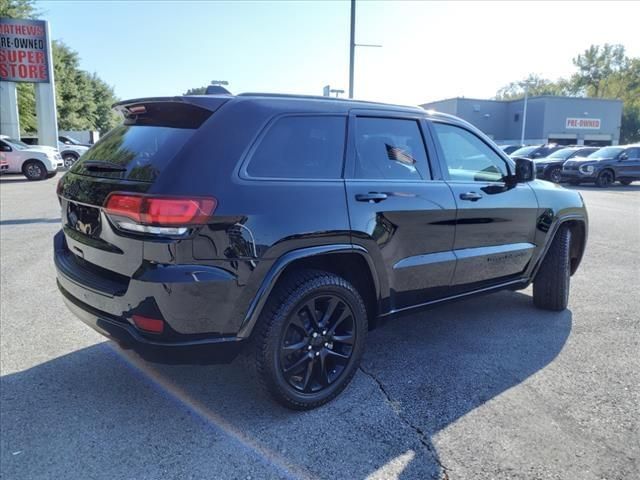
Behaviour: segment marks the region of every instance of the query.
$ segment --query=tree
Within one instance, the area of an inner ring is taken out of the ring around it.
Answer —
[[[19,18],[32,18],[36,16],[37,12],[35,6],[35,0],[0,0],[0,17]]]
[[[207,86],[203,86],[205,87],[201,87],[191,88],[184,93],[183,95],[201,95],[205,94]]]
[[[621,45],[615,45],[605,44],[601,46],[592,45],[582,54],[573,59],[573,64],[578,68],[578,72],[572,76],[571,81],[576,88],[585,92],[587,97],[604,97],[607,92],[607,84],[613,75],[622,71],[628,66],[629,59],[625,56],[625,48]]]
[[[524,97],[525,93],[525,85],[527,86],[528,94],[532,96],[541,95],[566,95],[570,93],[570,88],[566,81],[561,79],[555,82],[541,77],[535,74],[530,74],[528,77],[520,81],[512,82],[499,90],[496,95],[496,100],[510,100]]]

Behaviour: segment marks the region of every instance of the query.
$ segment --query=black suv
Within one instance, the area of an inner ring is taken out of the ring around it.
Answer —
[[[546,157],[539,159],[535,161],[537,177],[549,180],[555,183],[560,183],[562,178],[562,168],[565,161],[580,157],[585,157],[597,151],[600,147],[571,146],[557,150]]]
[[[611,146],[602,148],[586,157],[567,161],[563,164],[562,180],[574,185],[581,183],[594,183],[599,187],[607,187],[618,181],[625,186],[634,181],[640,180],[640,145],[623,145],[621,146]]]
[[[531,160],[512,160],[476,128],[454,117],[414,108],[325,98],[256,94],[139,99],[116,104],[125,121],[95,144],[60,181],[57,192],[61,204],[63,227],[54,240],[58,286],[69,308],[87,324],[123,345],[173,362],[172,352],[211,352],[248,345],[262,383],[279,402],[293,409],[313,408],[327,402],[345,388],[358,367],[368,331],[393,314],[479,293],[525,288],[533,282],[533,301],[538,307],[559,311],[567,306],[570,277],[581,262],[587,235],[587,214],[580,194],[536,179]]]

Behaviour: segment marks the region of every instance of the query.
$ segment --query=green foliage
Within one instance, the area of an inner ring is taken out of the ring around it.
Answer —
[[[0,17],[19,18],[34,18],[37,14],[35,6],[35,0],[0,0]]]
[[[497,100],[515,99],[524,97],[524,85],[528,86],[529,95],[560,95],[599,98],[609,98],[623,100],[623,110],[621,124],[620,143],[631,143],[640,141],[640,58],[633,58],[627,57],[623,45],[615,45],[605,44],[601,46],[593,45],[573,59],[573,63],[578,71],[568,79],[560,79],[556,81],[547,80],[533,74],[521,81],[513,82],[499,90],[496,95]]]
[[[201,87],[191,88],[184,93],[183,95],[201,95],[205,94],[207,86],[203,86],[205,87]]]
[[[535,74],[530,74],[526,79],[516,82],[512,82],[498,91],[496,95],[496,99],[501,100],[510,100],[524,97],[525,93],[524,88],[526,84],[529,96],[550,95],[566,95],[570,94],[569,84],[561,80],[555,82],[541,77]]]

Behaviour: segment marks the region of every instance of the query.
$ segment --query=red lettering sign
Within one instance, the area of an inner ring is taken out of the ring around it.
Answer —
[[[48,41],[46,33],[46,25],[44,21],[34,20],[12,19],[2,17],[0,21],[0,80],[16,82],[49,82],[49,59],[47,53]]]
[[[588,118],[567,118],[565,126],[566,129],[584,129],[599,130],[601,127],[601,123],[600,119]]]

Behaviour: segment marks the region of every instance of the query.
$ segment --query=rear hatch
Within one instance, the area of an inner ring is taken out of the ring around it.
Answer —
[[[135,221],[144,224],[144,219],[127,211],[135,201],[146,201],[147,197],[137,196],[147,194],[168,164],[180,161],[182,151],[199,128],[227,99],[223,97],[179,97],[175,99],[142,99],[115,105],[125,118],[123,123],[101,138],[61,180],[58,189],[61,204],[63,229],[70,262],[76,262],[72,267],[82,267],[104,277],[112,277],[117,281],[119,276],[131,277],[142,263],[144,242],[150,239],[147,231],[163,231],[155,227],[140,227]],[[106,213],[105,204],[113,192],[125,192],[127,196],[121,197],[118,206],[123,214],[115,217]],[[171,235],[157,235],[150,240],[171,242]],[[137,227],[138,231],[122,228],[123,224]]]

